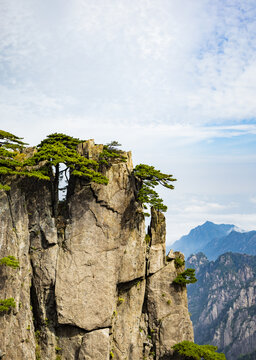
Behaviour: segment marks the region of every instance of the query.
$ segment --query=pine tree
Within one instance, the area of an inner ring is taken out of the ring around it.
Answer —
[[[197,282],[197,280],[195,276],[195,269],[189,268],[186,269],[186,270],[179,274],[178,275],[173,281],[173,283],[180,285],[184,285]]]
[[[0,190],[10,191],[10,182],[14,176],[22,176],[35,177],[41,179],[47,179],[40,171],[36,171],[32,169],[29,169],[24,166],[24,162],[27,156],[23,152],[24,148],[27,144],[22,141],[22,138],[20,138],[15,135],[5,131],[0,130]]]
[[[116,148],[121,146],[121,144],[116,141],[111,141],[111,142],[105,145],[104,145],[102,153],[100,155],[99,160],[100,164],[103,164],[109,167],[110,167],[114,159],[122,162],[126,162],[127,160],[126,156],[123,155],[124,152],[121,150]]]
[[[216,346],[210,345],[199,345],[189,341],[183,341],[171,347],[174,349],[174,353],[179,355],[182,356],[182,359],[187,360],[202,360],[200,359],[209,360],[226,360],[226,356],[222,353],[218,353],[216,352],[217,348]]]
[[[57,212],[58,198],[58,191],[65,189],[67,185],[63,188],[60,189],[60,181],[64,175],[67,183],[68,183],[70,175],[81,177],[91,182],[102,184],[108,184],[108,179],[97,170],[99,165],[96,161],[86,158],[78,153],[76,149],[79,143],[84,141],[61,133],[55,133],[47,136],[37,147],[37,152],[24,163],[29,166],[39,166],[41,173],[51,181],[52,189],[53,212],[56,217]],[[61,170],[61,163],[65,167]]]
[[[138,193],[138,201],[142,203],[146,210],[148,204],[151,208],[153,206],[156,210],[164,212],[168,211],[167,210],[167,206],[163,204],[163,200],[159,197],[158,193],[154,190],[155,186],[159,185],[159,184],[165,187],[170,189],[174,189],[174,186],[170,183],[177,180],[171,175],[165,174],[160,172],[160,170],[156,170],[153,166],[145,165],[146,164],[141,164],[136,166],[133,172],[135,176],[141,181],[141,186]],[[146,216],[149,216],[149,213],[145,213]]]

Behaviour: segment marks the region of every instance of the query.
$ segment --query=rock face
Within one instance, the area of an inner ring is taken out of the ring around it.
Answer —
[[[187,261],[187,266],[196,269],[196,275],[198,282],[192,286],[188,286],[188,292],[189,310],[191,311],[195,334],[195,342],[201,344],[207,343],[218,346],[218,350],[225,353],[227,360],[233,360],[240,359],[240,355],[249,354],[244,358],[255,359],[256,343],[256,282],[255,278],[256,266],[256,256],[252,256],[243,254],[227,253],[220,256],[215,262],[207,260],[206,256],[202,252],[190,257]],[[254,353],[251,358],[250,353]]]
[[[57,218],[52,218],[51,190],[48,183],[30,179],[20,180],[13,184],[9,193],[0,192],[0,259],[9,255],[15,256],[19,261],[20,266],[17,270],[0,264],[0,299],[14,298],[16,305],[14,310],[0,312],[0,354],[4,354],[3,359],[81,360],[134,359],[169,359],[172,354],[171,346],[182,340],[193,340],[192,325],[188,314],[186,288],[172,286],[172,281],[180,270],[175,269],[174,258],[165,260],[165,220],[163,214],[153,211],[148,235],[146,238],[144,217],[141,207],[136,201],[137,184],[132,172],[131,153],[126,153],[127,162],[113,162],[111,166],[102,170],[109,180],[108,186],[89,183],[74,178],[70,181],[67,200],[59,203],[59,214]],[[89,158],[96,159],[102,149],[91,140],[79,146],[78,152]]]

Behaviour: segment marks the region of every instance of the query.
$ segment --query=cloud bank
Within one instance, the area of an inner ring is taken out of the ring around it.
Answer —
[[[188,124],[231,123],[255,119],[256,111],[255,95],[256,73],[256,9],[253,1],[207,1],[203,0],[171,2],[167,0],[147,0],[135,1],[115,0],[107,1],[99,0],[91,2],[87,0],[61,1],[13,1],[1,0],[0,58],[2,115],[8,113],[11,120],[16,122],[20,113],[27,114],[31,121],[40,115],[47,121],[51,118],[79,115],[90,121],[102,122],[109,118],[112,123],[121,124]]]

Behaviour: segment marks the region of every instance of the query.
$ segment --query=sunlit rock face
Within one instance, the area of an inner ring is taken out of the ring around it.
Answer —
[[[11,190],[8,194],[0,192],[0,259],[11,254],[19,260],[20,266],[17,270],[0,265],[0,298],[5,299],[13,297],[16,303],[15,309],[0,314],[0,355],[4,355],[3,359],[35,359],[54,360],[58,358],[65,359],[107,360],[112,356],[116,359],[163,359],[172,355],[171,346],[182,340],[193,340],[192,325],[188,314],[186,288],[172,286],[172,281],[178,274],[174,263],[175,255],[166,262],[165,253],[165,218],[162,214],[152,209],[151,222],[148,232],[149,240],[145,241],[145,227],[143,211],[136,200],[139,185],[132,173],[133,167],[130,153],[125,153],[127,162],[115,161],[111,166],[101,169],[109,180],[108,185],[93,184],[73,178],[70,182],[67,199],[59,205],[59,213],[57,217],[53,217],[50,183],[27,179],[18,181],[12,185]],[[90,159],[97,159],[103,148],[91,140],[78,147],[79,152]]]

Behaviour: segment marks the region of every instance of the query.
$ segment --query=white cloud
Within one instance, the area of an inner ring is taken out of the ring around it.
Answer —
[[[256,204],[256,195],[255,197],[253,197],[249,200],[254,204]]]
[[[27,0],[23,2],[2,0],[1,4],[2,10],[0,30],[0,62],[3,85],[9,88],[9,94],[2,93],[2,101],[16,100],[16,87],[25,86],[36,103],[37,93],[59,100],[63,105],[58,112],[59,118],[65,114],[110,117],[111,121],[123,121],[129,123],[152,124],[189,123],[198,124],[216,122],[233,122],[256,117],[256,107],[254,96],[256,88],[255,11],[252,1],[227,3],[200,0],[196,2],[184,0],[177,3],[165,0],[139,1],[112,0],[107,2],[102,0],[93,1],[85,0],[43,2]],[[65,98],[72,98],[73,107],[65,102]],[[50,118],[44,120],[51,122]]]
[[[193,203],[188,205],[184,208],[184,212],[187,213],[191,213],[204,214],[208,213],[207,214],[214,212],[218,211],[217,212],[222,210],[227,209],[227,206],[222,204],[216,203],[207,202],[203,201],[193,201]]]

